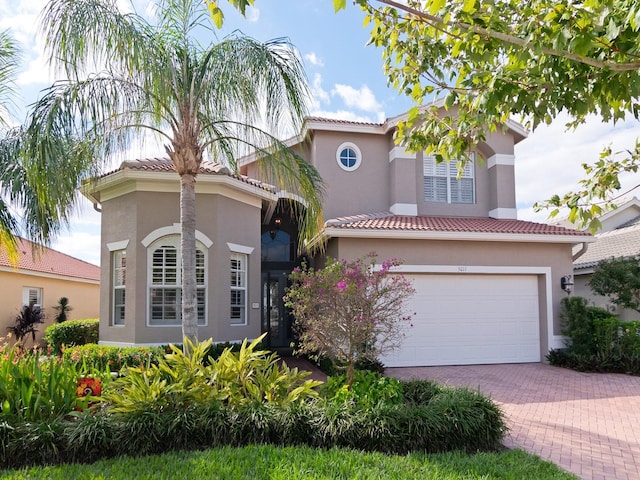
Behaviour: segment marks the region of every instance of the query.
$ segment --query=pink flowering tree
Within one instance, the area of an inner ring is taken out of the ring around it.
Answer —
[[[391,270],[401,264],[396,258],[376,264],[377,255],[372,253],[364,257],[351,262],[329,259],[324,269],[298,268],[290,275],[293,282],[285,297],[285,302],[294,315],[299,336],[299,351],[316,357],[327,356],[337,365],[346,368],[348,386],[353,383],[355,363],[360,359],[377,360],[378,356],[398,348],[403,337],[404,327],[410,324],[412,315],[405,312],[405,302],[414,292],[411,282],[402,275]]]

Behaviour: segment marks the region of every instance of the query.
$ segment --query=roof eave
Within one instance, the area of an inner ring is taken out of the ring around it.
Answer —
[[[530,234],[479,232],[441,231],[401,230],[383,230],[329,227],[324,229],[323,234],[325,240],[332,238],[362,238],[440,240],[473,241],[496,242],[541,243],[563,243],[572,244],[584,242],[590,243],[596,240],[592,237],[583,235]]]

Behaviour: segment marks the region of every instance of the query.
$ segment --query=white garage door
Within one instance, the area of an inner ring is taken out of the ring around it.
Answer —
[[[539,362],[540,356],[538,293],[537,277],[533,275],[485,275],[413,274],[405,276],[413,282],[416,293],[411,300],[407,311],[416,313],[411,326],[406,326],[406,334],[401,348],[381,359],[386,366],[423,366]]]

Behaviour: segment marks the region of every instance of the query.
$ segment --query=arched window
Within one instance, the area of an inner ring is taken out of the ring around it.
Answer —
[[[170,235],[161,238],[150,244],[148,248],[148,325],[153,326],[176,326],[181,325],[181,294],[182,270],[180,256],[180,235]],[[206,249],[201,242],[196,242],[196,278],[197,300],[197,316],[199,325],[206,325]]]
[[[282,230],[276,229],[262,233],[261,240],[262,261],[269,262],[288,262],[293,260],[293,241],[290,234]]]

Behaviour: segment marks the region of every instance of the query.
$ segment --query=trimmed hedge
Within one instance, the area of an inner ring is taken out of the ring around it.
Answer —
[[[640,322],[625,322],[612,315],[604,309],[588,306],[586,299],[579,297],[566,297],[562,301],[563,334],[569,339],[564,349],[551,350],[547,356],[548,361],[553,365],[569,368],[579,371],[586,371],[616,373],[623,373],[635,375],[640,375]]]
[[[71,462],[91,462],[104,458],[126,455],[136,456],[178,450],[195,450],[226,445],[241,446],[250,444],[295,445],[330,448],[335,446],[397,454],[419,451],[431,453],[458,450],[469,452],[497,450],[507,430],[500,407],[478,392],[463,388],[435,387],[431,384],[416,396],[416,382],[409,387],[412,399],[400,406],[380,405],[366,409],[356,407],[353,403],[318,400],[279,405],[252,403],[233,409],[218,403],[207,405],[186,405],[182,410],[146,411],[131,413],[113,413],[108,407],[95,412],[83,412],[71,419],[63,418],[49,423],[19,422],[14,419],[0,423],[0,437],[3,446],[0,461],[1,468],[13,468],[29,465]],[[425,393],[430,391],[434,394],[427,399]],[[424,403],[413,403],[419,397]]]
[[[99,319],[80,319],[76,320],[69,320],[62,323],[53,324],[46,328],[43,339],[51,349],[51,353],[58,355],[61,354],[64,347],[82,345],[98,342]]]

